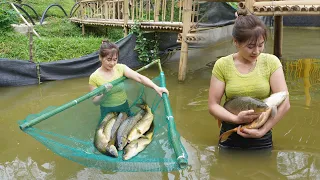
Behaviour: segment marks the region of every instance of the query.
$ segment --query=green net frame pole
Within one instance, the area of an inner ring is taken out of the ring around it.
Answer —
[[[67,109],[74,106],[79,103],[84,101],[85,100],[109,90],[103,85],[82,96],[63,105],[58,107],[57,108],[29,121],[24,123],[19,126],[21,130],[23,130],[28,127],[30,127],[50,117]],[[148,64],[137,70],[136,71],[136,72],[140,72],[159,62],[161,60],[156,60]],[[113,86],[118,84],[126,79],[126,77],[122,77],[120,78],[115,80],[109,83]]]
[[[177,134],[176,126],[175,124],[173,115],[168,96],[165,92],[164,94],[163,92],[162,97],[164,104],[166,115],[167,120],[168,120],[169,131],[169,136],[177,157],[177,160],[180,167],[182,169],[186,168],[188,165],[187,154],[180,140],[180,135]],[[160,73],[160,86],[162,87],[166,87],[164,71],[163,73],[160,61],[158,61],[158,65]]]

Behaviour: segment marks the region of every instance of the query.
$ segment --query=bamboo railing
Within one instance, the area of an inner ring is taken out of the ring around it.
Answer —
[[[119,27],[128,28],[135,24],[135,21],[138,20],[141,24],[141,28],[146,29],[154,30],[175,31],[181,32],[183,28],[182,18],[183,16],[183,0],[79,0],[79,7],[76,13],[69,19],[73,22],[90,25],[98,25]],[[194,1],[191,9],[192,13],[192,17],[190,25],[191,27],[198,18],[199,5],[198,1]]]
[[[193,0],[79,0],[79,7],[70,19],[73,22],[82,24],[83,35],[85,25],[94,25],[120,27],[124,29],[124,35],[126,36],[129,28],[135,25],[135,21],[139,21],[141,29],[145,30],[160,31],[174,31],[179,32],[177,42],[181,43],[181,49],[178,80],[184,81],[186,74],[188,54],[188,43],[195,43],[203,41],[204,37],[191,30],[196,27],[199,15],[200,1],[217,2],[239,2],[239,7],[247,9],[254,14],[260,16],[275,16],[274,54],[280,58],[282,55],[282,15],[320,15],[320,0],[284,0],[280,1],[276,0]]]
[[[260,2],[250,1],[246,0],[246,2],[240,2],[239,5],[240,8],[246,8],[250,10],[256,15],[261,16],[277,16],[282,15],[280,16],[289,15],[320,15],[320,1],[318,0],[302,0],[304,1],[298,0],[276,1],[258,1]]]

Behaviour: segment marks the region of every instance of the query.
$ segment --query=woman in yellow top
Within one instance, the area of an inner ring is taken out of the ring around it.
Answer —
[[[263,22],[256,16],[247,14],[247,11],[239,12],[234,25],[232,34],[234,44],[237,48],[237,52],[217,60],[213,68],[209,92],[209,112],[217,119],[221,120],[222,124],[220,134],[243,124],[250,123],[260,115],[250,110],[241,112],[237,115],[232,114],[220,105],[223,95],[225,95],[227,100],[233,97],[240,96],[249,96],[260,99],[267,98],[272,93],[283,91],[288,91],[281,63],[276,56],[269,54],[263,53],[265,43],[267,39],[267,31]],[[271,130],[274,125],[286,114],[290,107],[289,97],[278,107],[278,112],[274,118],[269,120],[259,129],[244,129],[241,132],[239,127],[237,133],[233,133],[228,140],[220,143],[219,147],[223,148],[242,149],[264,149],[272,147],[272,135]]]
[[[101,62],[101,66],[94,72],[90,75],[89,82],[89,87],[91,91],[100,86],[110,82],[123,76],[136,81],[148,87],[153,88],[161,97],[163,93],[169,93],[167,89],[163,87],[159,87],[148,78],[134,71],[125,65],[123,64],[118,64],[119,48],[113,43],[103,40],[100,47],[99,54],[99,58]],[[100,105],[101,115],[100,121],[110,112],[126,112],[130,114],[129,106],[127,100],[127,96],[124,87],[123,82],[114,87],[107,93],[95,96],[93,99],[93,103],[96,105]]]

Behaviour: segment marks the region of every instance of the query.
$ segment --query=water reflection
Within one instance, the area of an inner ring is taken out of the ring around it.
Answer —
[[[288,60],[283,60],[283,65],[290,94],[291,109],[287,115],[274,127],[273,132],[274,147],[270,154],[261,156],[250,154],[236,154],[232,153],[222,156],[217,147],[219,130],[213,117],[207,111],[208,90],[213,62],[220,56],[226,55],[235,51],[230,42],[206,49],[200,50],[191,50],[188,62],[188,72],[186,81],[182,83],[177,83],[179,52],[171,57],[178,60],[163,65],[167,80],[167,86],[170,91],[170,100],[177,128],[181,136],[181,140],[189,155],[189,166],[185,170],[170,172],[144,172],[138,173],[122,172],[112,173],[97,169],[88,168],[61,157],[46,149],[46,147],[20,130],[17,124],[17,120],[24,119],[28,114],[37,113],[51,105],[61,105],[88,92],[88,77],[61,81],[54,81],[35,86],[0,88],[1,96],[0,110],[1,114],[0,139],[2,143],[0,147],[1,156],[0,171],[0,179],[319,179],[320,157],[320,134],[319,130],[320,112],[320,97],[319,88],[320,78],[319,41],[312,41],[320,35],[318,30],[304,30],[304,37],[300,36],[301,30],[291,29],[285,29],[284,38],[284,57],[295,57]],[[158,76],[158,70],[151,68],[143,74],[149,77]],[[25,162],[14,157],[25,157]],[[166,149],[167,143],[165,139],[163,149]],[[268,47],[271,47],[272,40],[270,40]]]
[[[300,84],[301,78],[303,82],[303,86],[305,97],[305,103],[306,107],[311,105],[311,97],[310,90],[318,90],[320,82],[320,59],[298,59],[300,60],[295,60],[287,61],[283,62],[285,63],[284,67],[286,78],[291,84],[289,87],[291,91],[296,91],[298,87],[300,90],[301,86],[301,82]]]
[[[277,153],[277,168],[279,172],[287,177],[287,179],[320,179],[320,163],[320,159],[315,157],[315,156],[301,152],[287,152],[281,151]]]
[[[40,166],[38,166],[37,162],[33,161],[29,156],[26,161],[22,161],[17,157],[11,162],[0,163],[0,179],[4,180],[7,179],[51,179],[55,177],[54,174],[55,164],[51,162],[52,163],[45,163]]]

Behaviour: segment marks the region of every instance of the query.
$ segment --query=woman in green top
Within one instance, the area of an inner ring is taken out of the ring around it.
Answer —
[[[247,11],[239,11],[234,25],[232,34],[234,44],[237,48],[237,52],[217,60],[213,68],[209,92],[209,112],[217,119],[222,121],[220,134],[241,125],[252,122],[254,119],[258,118],[260,114],[253,112],[253,110],[243,111],[236,115],[232,114],[220,105],[223,95],[225,95],[227,100],[236,96],[249,96],[260,99],[264,99],[272,93],[283,91],[288,91],[281,63],[276,56],[269,54],[263,53],[265,43],[267,39],[267,31],[263,22],[256,16],[247,14]],[[286,114],[290,107],[289,97],[278,107],[278,112],[274,118],[269,120],[259,129],[245,129],[241,132],[239,127],[237,133],[233,133],[227,140],[218,145],[223,148],[242,149],[263,149],[272,147],[272,135],[271,130],[274,125]]]
[[[163,87],[159,87],[148,78],[134,71],[125,65],[123,64],[118,64],[119,48],[113,43],[103,40],[100,47],[99,54],[99,58],[101,62],[101,66],[94,72],[90,75],[89,82],[89,87],[91,91],[100,86],[110,82],[123,76],[136,81],[148,87],[153,88],[161,97],[163,93],[169,93],[167,89]],[[111,89],[108,93],[99,95],[93,98],[93,103],[96,105],[100,105],[101,113],[101,120],[110,112],[126,112],[130,114],[129,106],[127,100],[127,96],[124,87],[123,83],[121,83]]]

